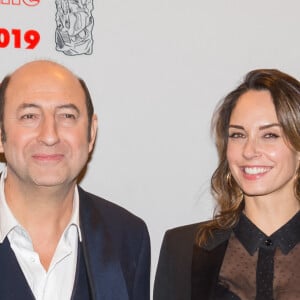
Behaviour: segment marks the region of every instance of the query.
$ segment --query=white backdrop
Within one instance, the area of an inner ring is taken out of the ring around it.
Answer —
[[[209,133],[211,115],[217,102],[239,83],[245,73],[254,68],[277,68],[300,79],[299,59],[300,55],[300,2],[296,0],[254,0],[250,1],[238,0],[210,1],[192,0],[112,0],[108,1],[94,0],[93,54],[87,55],[69,56],[55,50],[55,1],[23,0],[0,0],[0,27],[8,30],[17,29],[21,35],[30,29],[38,31],[41,37],[39,44],[32,50],[25,49],[23,43],[17,49],[12,33],[9,44],[0,49],[0,78],[26,61],[39,58],[51,59],[64,64],[84,79],[89,86],[100,122],[96,147],[86,175],[81,185],[88,190],[123,206],[144,219],[148,225],[152,246],[152,277],[153,281],[163,232],[168,228],[208,219],[212,214],[214,204],[210,194],[210,177],[217,163],[216,152]]]

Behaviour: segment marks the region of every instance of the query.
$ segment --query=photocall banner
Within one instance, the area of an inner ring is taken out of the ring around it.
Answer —
[[[210,179],[217,165],[217,153],[210,132],[210,123],[212,114],[218,101],[237,85],[245,74],[253,68],[277,68],[300,79],[299,56],[300,0],[228,0],[224,1],[204,0],[0,0],[0,79],[25,62],[35,59],[50,59],[63,64],[85,80],[90,90],[99,122],[99,129],[95,148],[81,184],[84,188],[124,207],[144,219],[150,231],[152,250],[153,276],[164,231],[172,227],[197,222],[211,218],[215,204],[210,192]]]

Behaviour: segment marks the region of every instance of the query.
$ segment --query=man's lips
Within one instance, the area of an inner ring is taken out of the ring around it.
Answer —
[[[53,161],[59,161],[65,156],[62,154],[36,154],[32,155],[33,158],[38,161],[46,161],[44,162],[50,161],[48,162]]]

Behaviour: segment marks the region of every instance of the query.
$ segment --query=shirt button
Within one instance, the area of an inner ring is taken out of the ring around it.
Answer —
[[[270,239],[266,239],[265,241],[265,245],[268,247],[272,246],[273,244],[272,240]]]

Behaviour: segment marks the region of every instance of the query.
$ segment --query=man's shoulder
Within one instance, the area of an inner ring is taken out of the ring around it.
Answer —
[[[101,197],[86,191],[80,187],[78,187],[80,203],[80,213],[86,213],[106,220],[107,221],[113,220],[113,223],[117,225],[118,223],[123,224],[126,222],[127,226],[134,225],[145,225],[144,221],[139,217],[133,213],[121,206],[112,202]]]

